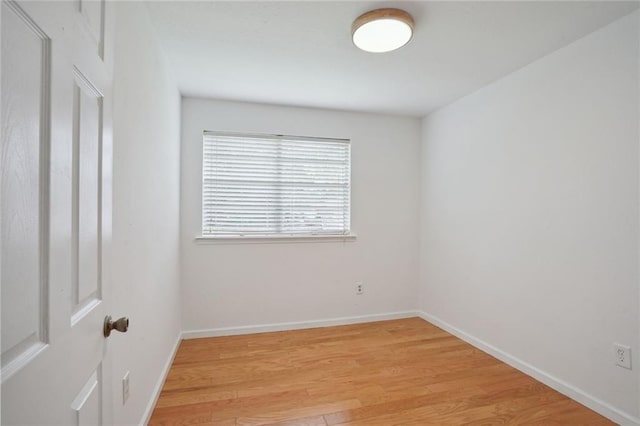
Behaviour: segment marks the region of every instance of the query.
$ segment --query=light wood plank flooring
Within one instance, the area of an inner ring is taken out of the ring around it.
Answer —
[[[181,344],[152,416],[150,425],[175,425],[196,424],[219,425],[431,425],[490,424],[601,425],[612,423],[587,408],[419,318],[406,319],[326,328],[202,339],[185,340]]]

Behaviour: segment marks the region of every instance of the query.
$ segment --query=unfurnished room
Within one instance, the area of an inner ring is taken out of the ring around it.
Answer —
[[[0,205],[1,425],[148,425],[395,426],[416,425],[640,425],[640,1],[259,1],[1,0],[0,15]]]

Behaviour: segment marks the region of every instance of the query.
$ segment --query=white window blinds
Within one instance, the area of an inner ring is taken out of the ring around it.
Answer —
[[[319,235],[345,235],[350,233],[350,142],[346,140],[288,136],[250,135],[210,132],[203,132],[202,236]]]

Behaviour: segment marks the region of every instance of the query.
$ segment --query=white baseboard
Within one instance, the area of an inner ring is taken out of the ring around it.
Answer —
[[[582,404],[617,423],[624,425],[640,426],[640,419],[628,414],[580,389],[541,370],[536,367],[509,354],[496,347],[485,342],[465,332],[438,318],[423,311],[417,311],[417,313],[422,319],[439,327],[483,351],[530,376],[574,400]]]
[[[293,322],[289,322],[268,324],[218,328],[185,331],[181,334],[183,339],[188,339],[213,337],[248,334],[291,330],[316,328],[370,322],[406,318],[414,317],[418,316],[418,312],[414,311],[397,312],[334,318],[328,319]]]
[[[141,425],[147,425],[150,420],[152,414],[160,394],[165,381],[175,357],[181,341],[182,341],[182,333],[178,333],[177,337],[172,350],[164,366],[160,376],[153,391],[151,400],[149,402],[143,414],[142,419]]]

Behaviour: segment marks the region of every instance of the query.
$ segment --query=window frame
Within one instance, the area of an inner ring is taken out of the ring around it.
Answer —
[[[304,242],[341,242],[356,241],[356,236],[352,228],[352,181],[351,140],[344,138],[317,137],[276,134],[218,131],[204,130],[202,133],[200,155],[201,155],[200,182],[200,233],[194,240],[199,243],[281,243]],[[348,225],[348,232],[338,234],[334,233],[284,234],[240,234],[216,235],[204,233],[204,180],[205,160],[204,156],[205,138],[208,135],[246,138],[278,139],[307,140],[315,142],[337,142],[349,144],[348,167],[348,176],[349,182],[347,204],[349,220]]]

